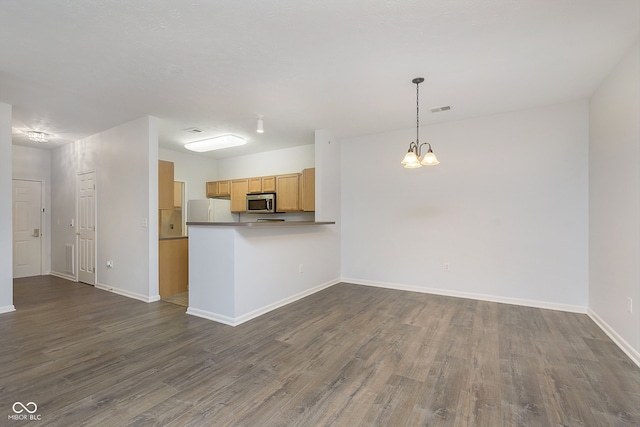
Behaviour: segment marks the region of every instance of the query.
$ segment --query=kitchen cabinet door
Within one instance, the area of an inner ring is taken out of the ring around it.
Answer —
[[[219,183],[217,181],[215,182],[206,182],[206,197],[208,198],[212,198],[217,196],[218,194],[218,187]]]
[[[226,197],[230,196],[230,181],[222,181],[206,182],[206,198]]]
[[[174,163],[166,161],[158,160],[158,209],[174,209]]]
[[[315,211],[315,168],[303,169],[302,176],[300,185],[301,189],[300,194],[301,202],[301,211]]]
[[[224,181],[218,181],[218,191],[217,196],[223,197],[228,196],[230,196],[230,183],[229,179]]]
[[[280,175],[276,176],[276,207],[278,212],[295,212],[300,211],[299,202],[299,174],[288,174],[286,175]]]
[[[159,292],[161,297],[165,297],[179,293],[188,291],[188,239],[184,238],[182,239],[168,239],[159,241]]]
[[[262,184],[262,192],[276,192],[275,176],[267,176],[261,178]]]
[[[248,179],[242,179],[238,180],[231,180],[231,193],[230,197],[231,203],[231,212],[246,212],[246,195],[248,192]]]
[[[263,192],[262,187],[262,178],[260,177],[256,177],[254,178],[249,178],[248,181],[248,193],[259,193]]]
[[[183,208],[182,207],[183,182],[174,181],[174,194],[173,196],[174,208],[179,209]]]

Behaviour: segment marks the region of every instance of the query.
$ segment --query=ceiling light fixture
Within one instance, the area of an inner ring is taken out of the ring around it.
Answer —
[[[256,132],[259,133],[264,133],[263,119],[263,115],[259,115],[257,121],[257,127]]]
[[[424,165],[437,165],[439,162],[432,150],[430,143],[426,142],[419,144],[419,84],[423,82],[424,78],[420,77],[412,80],[413,83],[416,84],[416,141],[410,143],[409,149],[401,163],[406,168],[418,168]],[[427,144],[428,150],[421,159],[421,147]]]
[[[29,131],[27,134],[28,138],[32,141],[39,142],[48,142],[50,138],[50,135],[42,132],[34,131]]]
[[[193,142],[185,144],[184,147],[189,150],[197,152],[204,152],[227,148],[243,145],[247,143],[245,139],[235,135],[228,134],[208,139]]]

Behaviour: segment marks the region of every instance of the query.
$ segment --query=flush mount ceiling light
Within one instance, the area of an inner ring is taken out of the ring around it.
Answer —
[[[235,135],[228,134],[208,139],[193,142],[185,144],[184,147],[189,150],[197,152],[204,152],[227,148],[243,145],[247,143],[245,139]]]
[[[259,133],[264,133],[263,115],[259,115],[257,121],[257,125],[256,132]]]
[[[413,83],[416,84],[416,141],[410,143],[408,151],[401,163],[406,168],[418,168],[424,165],[437,165],[439,162],[432,150],[430,143],[426,142],[419,144],[419,84],[423,82],[424,78],[419,77],[412,80]],[[425,145],[427,145],[428,151],[421,158],[421,148]]]
[[[28,138],[32,141],[39,142],[48,142],[50,138],[50,135],[42,132],[34,131],[29,131],[27,134]]]

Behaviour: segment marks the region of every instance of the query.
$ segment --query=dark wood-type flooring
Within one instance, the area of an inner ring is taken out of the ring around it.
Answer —
[[[184,314],[184,307],[164,302],[147,304],[76,283],[48,276],[15,280],[15,312],[0,315],[0,425],[38,425],[8,420],[14,402],[35,402],[40,425],[161,426],[370,426],[640,426],[640,370],[586,315],[345,284],[339,284],[234,328]]]

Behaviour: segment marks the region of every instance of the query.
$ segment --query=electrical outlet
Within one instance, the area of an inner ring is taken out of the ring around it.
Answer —
[[[299,273],[303,273],[304,267],[303,269],[303,264],[299,264]]]
[[[632,299],[631,297],[627,297],[627,311],[630,313],[632,313],[632,308],[633,310],[632,303]]]
[[[450,271],[450,265],[449,263],[445,263],[444,266],[444,271]]]

